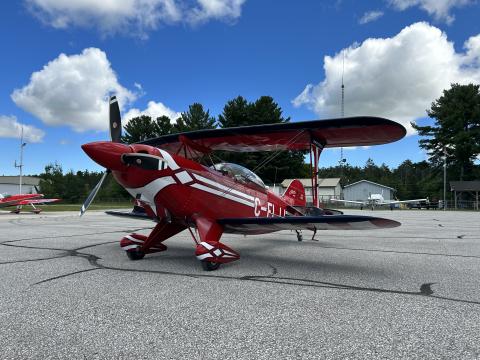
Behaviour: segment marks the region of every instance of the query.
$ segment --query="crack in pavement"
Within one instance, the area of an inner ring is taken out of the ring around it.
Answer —
[[[343,250],[361,251],[370,252],[393,253],[398,254],[424,255],[433,256],[454,257],[465,258],[471,258],[480,259],[480,255],[465,255],[459,254],[437,253],[424,252],[404,251],[391,250],[369,249],[361,248],[341,247],[321,245],[318,245],[318,247],[330,249]]]
[[[355,291],[414,296],[420,296],[442,300],[462,303],[480,305],[479,301],[459,299],[435,295],[431,287],[434,283],[426,283],[421,285],[419,291],[410,291],[396,290],[373,287],[358,286],[322,281],[306,279],[276,276],[278,272],[277,268],[271,264],[267,264],[272,270],[272,274],[268,275],[256,275],[232,276],[196,273],[184,273],[158,270],[136,269],[121,268],[100,264],[98,261],[102,259],[96,255],[80,252],[81,250],[107,244],[115,243],[116,241],[107,242],[89,245],[75,249],[69,250],[53,248],[29,247],[30,248],[42,249],[47,250],[62,251],[65,253],[52,257],[52,259],[67,257],[71,256],[86,259],[93,268],[81,270],[45,279],[33,284],[34,286],[46,283],[78,274],[98,270],[109,270],[123,272],[131,272],[155,274],[194,278],[242,281],[260,282],[281,285],[334,289],[348,291]],[[25,248],[25,246],[13,244],[2,244],[6,246]],[[36,261],[47,260],[43,258]],[[30,261],[35,261],[35,259],[31,259]]]
[[[152,229],[152,227],[141,227],[143,228],[127,229],[112,231],[108,231],[102,232],[77,234],[67,235],[49,236],[49,239],[68,238],[83,236],[96,235],[108,234],[121,233],[129,233],[142,230]],[[40,237],[36,237],[17,239],[0,242],[0,245],[8,244],[21,241],[38,240],[45,239],[45,235]]]

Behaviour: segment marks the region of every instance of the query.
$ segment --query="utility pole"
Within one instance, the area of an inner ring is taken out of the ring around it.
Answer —
[[[345,52],[346,51],[343,51],[342,73],[341,84],[341,118],[344,118],[345,114],[344,109],[345,100],[344,96],[345,96],[344,75]],[[341,151],[339,163],[341,171],[341,176],[343,176],[343,166],[346,161],[346,159],[344,159],[343,147],[341,147],[340,151]]]
[[[21,128],[20,148],[20,164],[17,165],[16,160],[14,165],[15,167],[20,169],[19,192],[19,194],[22,194],[22,186],[23,166],[23,149],[26,145],[27,144],[23,142],[23,125]]]
[[[443,209],[445,212],[446,208],[446,181],[447,157],[447,153],[445,145],[444,148],[444,154],[443,173],[443,180],[444,184],[443,191]]]

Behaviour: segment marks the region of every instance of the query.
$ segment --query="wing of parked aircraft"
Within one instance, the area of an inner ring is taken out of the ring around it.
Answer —
[[[346,204],[352,204],[365,205],[368,203],[364,201],[353,201],[349,200],[333,199],[333,198],[329,200],[332,202],[336,202]]]
[[[391,205],[405,203],[413,203],[418,202],[427,201],[427,199],[412,199],[410,200],[403,200],[385,201],[378,204],[379,205]]]
[[[17,203],[16,205],[22,205],[39,204],[43,204],[57,202],[61,200],[62,199],[45,199],[41,198],[43,199],[35,199],[29,200],[31,199],[25,200],[23,200]]]

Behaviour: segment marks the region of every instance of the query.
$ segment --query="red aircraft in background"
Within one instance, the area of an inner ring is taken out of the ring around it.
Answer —
[[[16,208],[10,212],[19,214],[23,206],[28,205],[32,206],[33,209],[32,212],[38,214],[43,210],[34,206],[36,205],[50,203],[59,201],[62,199],[44,199],[44,194],[24,194],[8,195],[4,195],[0,194],[0,208],[16,206]]]
[[[142,207],[142,212],[135,211],[128,213],[108,212],[113,215],[150,219],[158,223],[148,236],[133,234],[125,236],[119,243],[130,259],[139,260],[147,254],[166,250],[165,240],[188,228],[196,245],[195,254],[205,270],[216,270],[221,264],[240,259],[240,254],[219,241],[223,233],[250,234],[262,234],[288,229],[297,231],[298,240],[302,241],[300,230],[321,230],[356,230],[397,227],[401,224],[395,221],[371,216],[344,215],[340,211],[318,208],[317,175],[319,155],[324,148],[383,144],[401,139],[407,133],[403,126],[387,119],[371,117],[359,117],[196,131],[164,136],[132,144],[124,144],[120,142],[122,127],[117,99],[113,96],[110,100],[110,127],[111,141],[95,142],[83,145],[83,150],[96,162],[107,169],[82,206],[80,216],[85,212],[97,193],[108,173],[112,173],[117,182],[127,190],[135,200],[137,209]],[[253,151],[272,151],[266,162],[280,151],[291,150],[310,150],[313,196],[314,206],[306,206],[305,190],[299,180],[294,180],[281,197],[268,189],[257,175],[242,166],[226,163],[203,165],[198,160],[212,159],[208,155],[215,150],[244,152]],[[196,237],[192,228],[197,230]]]

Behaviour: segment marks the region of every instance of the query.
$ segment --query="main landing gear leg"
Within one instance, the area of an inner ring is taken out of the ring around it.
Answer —
[[[130,260],[141,260],[146,254],[164,251],[168,249],[162,242],[186,228],[184,226],[165,222],[161,222],[157,224],[148,237],[144,235],[134,233],[126,236],[121,240],[120,245],[122,249],[126,251],[127,255]]]
[[[219,240],[223,232],[223,227],[214,221],[206,218],[199,217],[194,220],[200,237],[201,242],[198,242],[194,236],[194,239],[197,244],[195,254],[197,259],[201,261],[202,267],[205,271],[210,271],[217,270],[220,266],[220,264],[234,261],[239,259],[240,255],[236,251],[221,243]]]

